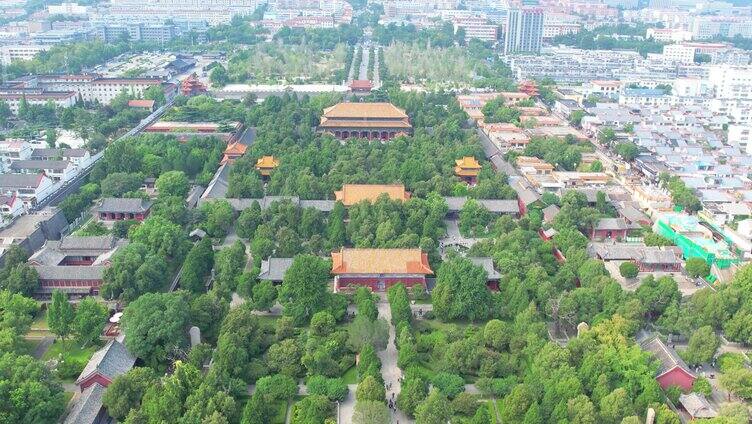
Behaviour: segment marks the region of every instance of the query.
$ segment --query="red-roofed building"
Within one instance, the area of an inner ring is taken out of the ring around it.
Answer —
[[[340,252],[332,252],[332,273],[334,277],[335,290],[346,289],[352,289],[362,286],[368,287],[375,291],[384,291],[395,284],[402,283],[408,288],[418,284],[426,285],[426,276],[433,274],[428,261],[428,255],[419,249],[368,249],[342,248]]]
[[[200,81],[195,73],[187,77],[181,82],[180,87],[180,91],[181,95],[190,97],[208,92],[206,85]]]
[[[373,87],[370,80],[353,80],[349,86],[352,92],[357,94],[358,93],[367,94],[365,93],[370,93]]]
[[[155,100],[141,99],[128,100],[128,107],[140,109],[144,109],[150,111],[150,112],[154,110]]]

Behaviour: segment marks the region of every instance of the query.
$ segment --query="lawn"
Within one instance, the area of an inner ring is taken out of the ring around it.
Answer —
[[[474,324],[468,321],[460,320],[462,321],[447,322],[443,322],[435,319],[429,320],[424,319],[414,320],[414,328],[419,332],[427,332],[439,330],[444,331],[448,330],[452,326],[456,326],[460,328],[460,329],[464,329]]]
[[[261,325],[267,328],[274,329],[276,324],[276,322],[280,317],[281,316],[271,315],[256,315],[257,318],[260,324]]]
[[[351,366],[341,377],[345,384],[357,384],[357,371],[356,366]]]
[[[96,347],[91,346],[83,348],[74,341],[70,340],[65,341],[57,340],[50,347],[44,355],[42,359],[46,360],[58,358],[58,356],[62,354],[64,359],[69,360],[88,362],[88,361],[96,350]]]

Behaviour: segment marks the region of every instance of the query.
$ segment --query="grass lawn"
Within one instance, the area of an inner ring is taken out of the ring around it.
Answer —
[[[460,329],[464,329],[475,324],[468,321],[464,321],[444,322],[434,319],[430,320],[420,319],[414,321],[414,328],[419,332],[427,332],[437,330],[445,331],[451,327],[456,326],[460,328]]]
[[[31,330],[49,330],[47,322],[47,316],[46,311],[39,311],[35,317],[31,325]]]
[[[276,324],[276,322],[280,317],[281,316],[263,315],[257,315],[256,317],[261,325],[267,328],[274,328]]]
[[[357,384],[357,373],[356,366],[352,366],[343,374],[341,378],[345,384]]]
[[[57,358],[61,353],[64,358],[69,360],[71,359],[79,361],[87,362],[91,357],[97,348],[93,346],[89,346],[85,348],[81,348],[74,340],[68,340],[64,342],[60,340],[56,340],[50,347],[44,355],[42,359],[47,360]]]

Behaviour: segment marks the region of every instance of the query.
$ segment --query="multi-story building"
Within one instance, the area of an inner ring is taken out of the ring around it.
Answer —
[[[748,154],[752,154],[752,125],[728,125],[728,145],[737,146],[740,150],[745,152]]]
[[[683,44],[671,44],[663,47],[663,57],[667,60],[671,61],[685,64],[689,64],[694,63],[696,50],[694,46]]]
[[[118,41],[124,37],[131,41],[143,41],[157,43],[166,43],[174,38],[179,34],[175,25],[152,25],[141,23],[135,23],[128,25],[103,25],[95,28],[94,33],[95,37],[107,43]]]
[[[744,66],[714,65],[709,68],[708,82],[714,93],[714,97],[718,99],[752,99],[752,68]]]
[[[64,160],[20,160],[12,163],[10,167],[11,171],[14,172],[35,175],[42,172],[56,182],[60,181],[67,182],[74,178],[79,172],[78,168],[71,162]]]
[[[71,91],[52,92],[38,89],[14,91],[6,91],[0,89],[0,99],[6,103],[14,114],[18,114],[20,106],[24,100],[29,105],[45,105],[51,103],[60,108],[67,108],[75,105],[76,101],[76,93]]]
[[[80,74],[76,75],[40,75],[37,79],[38,86],[50,91],[58,91],[73,92],[84,101],[97,101],[103,104],[109,104],[116,96],[125,91],[134,96],[141,96],[146,89],[153,87],[162,87],[162,80],[155,78],[104,78],[97,74]]]
[[[66,2],[56,5],[48,5],[48,11],[49,15],[77,16],[84,16],[88,14],[89,10],[87,6],[80,5],[76,3],[71,3]]]
[[[461,28],[465,31],[465,38],[468,40],[473,38],[493,43],[497,42],[498,36],[498,27],[495,25],[487,23],[486,19],[479,17],[471,17],[469,18],[456,18],[453,22],[455,33]]]
[[[543,34],[543,24],[544,14],[542,9],[538,8],[519,8],[517,9],[510,9],[508,13],[505,27],[504,48],[504,54],[511,54],[521,52],[539,53],[541,49]]]
[[[112,0],[108,15],[115,19],[122,19],[132,22],[141,22],[162,23],[168,19],[180,19],[190,21],[202,21],[207,22],[211,25],[226,24],[230,22],[233,16],[251,14],[266,1],[256,0],[151,0],[145,3],[141,0]]]
[[[48,50],[51,47],[44,45],[6,45],[0,47],[0,64],[7,66],[16,60],[32,60],[39,52]]]
[[[646,32],[646,38],[651,38],[657,42],[670,43],[675,43],[692,40],[693,32],[675,28],[648,28]]]

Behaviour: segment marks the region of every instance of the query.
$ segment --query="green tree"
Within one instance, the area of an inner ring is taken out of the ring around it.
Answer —
[[[358,401],[355,405],[352,419],[354,424],[387,424],[391,423],[391,417],[390,412],[387,407],[383,402],[371,401]]]
[[[189,182],[187,177],[184,172],[175,170],[176,171],[168,171],[161,174],[157,179],[155,183],[155,186],[158,191],[160,196],[174,196],[182,198],[185,198],[188,193],[189,187]]]
[[[302,351],[301,347],[292,339],[285,339],[270,346],[266,356],[267,364],[272,371],[294,377],[300,376],[303,372],[303,367],[301,363]]]
[[[281,374],[276,374],[276,375],[261,377],[256,383],[256,391],[275,401],[291,401],[294,397],[298,395],[299,388],[295,379],[287,375]]]
[[[146,293],[128,305],[123,312],[122,326],[126,339],[126,345],[132,354],[142,359],[152,367],[159,368],[173,351],[185,345],[189,319],[189,306],[185,292],[174,292],[172,293]]]
[[[16,293],[28,296],[32,295],[39,285],[39,277],[37,271],[27,264],[23,263],[11,267],[7,267],[3,270],[0,281],[0,289],[8,291],[12,293]]]
[[[465,390],[464,384],[464,380],[460,375],[443,372],[439,372],[432,378],[431,382],[433,387],[439,390],[439,391],[450,399],[454,399],[459,394]]]
[[[711,361],[720,344],[720,340],[711,326],[704,326],[693,332],[690,338],[688,347],[682,356],[690,364],[698,364]]]
[[[101,304],[95,299],[91,297],[87,297],[80,301],[75,312],[75,318],[73,322],[73,331],[75,332],[78,342],[83,346],[87,346],[97,341],[107,322],[108,314],[107,307]]]
[[[217,200],[219,201],[208,202],[201,205],[200,212],[205,216],[205,220],[202,222],[201,226],[207,233],[210,237],[224,237],[232,226],[234,221],[234,210],[227,200]]]
[[[59,336],[64,340],[70,335],[73,329],[73,322],[75,317],[75,313],[72,306],[69,302],[66,294],[59,290],[54,290],[52,296],[52,302],[47,312],[47,319],[50,330],[55,334]]]
[[[225,85],[229,82],[229,76],[225,67],[219,64],[212,68],[211,72],[209,77],[211,82],[214,87],[221,87]]]
[[[372,376],[368,376],[359,383],[356,392],[356,399],[359,401],[376,401],[385,402],[385,389],[382,383],[378,381]]]
[[[435,315],[441,320],[448,321],[461,318],[465,318],[473,321],[483,319],[489,316],[491,305],[491,294],[487,287],[488,276],[483,268],[473,264],[470,260],[460,257],[454,257],[444,262],[437,272],[437,281],[436,286],[432,292],[432,300]]]
[[[65,410],[65,398],[62,386],[45,364],[27,355],[20,356],[10,352],[0,353],[0,395],[3,400],[0,404],[0,414],[5,422],[29,424],[36,423],[49,423],[56,422]]]
[[[400,410],[413,417],[418,406],[428,395],[428,388],[426,383],[420,378],[415,376],[405,379],[401,387],[401,391],[397,396],[397,404]]]
[[[705,260],[699,257],[693,257],[687,259],[685,263],[685,268],[687,272],[690,276],[694,278],[705,277],[710,273],[710,267]]]
[[[324,423],[327,417],[331,414],[332,408],[332,404],[325,396],[319,395],[311,395],[305,397],[294,405],[292,411],[291,424],[295,424]]]
[[[138,173],[115,172],[107,175],[100,183],[102,197],[122,197],[127,193],[135,191],[139,189],[143,182],[143,176]]]
[[[147,389],[156,383],[157,379],[153,369],[146,367],[136,367],[121,375],[115,378],[112,383],[108,386],[102,399],[102,403],[107,409],[109,415],[118,420],[124,420],[128,415],[131,410],[140,408],[142,398]]]
[[[695,380],[692,387],[692,391],[698,393],[702,394],[708,397],[712,396],[712,387],[709,381],[705,377],[700,377]]]
[[[622,388],[618,388],[600,400],[600,417],[603,423],[612,423],[616,424],[620,423],[623,418],[633,413],[630,398],[626,391]]]
[[[445,424],[451,419],[453,412],[451,408],[451,404],[446,397],[437,390],[432,390],[426,399],[417,406],[415,414],[416,424]]]
[[[533,395],[525,384],[517,384],[504,399],[505,408],[501,411],[502,419],[506,422],[519,422],[523,420],[530,406],[534,401]]]
[[[729,391],[744,399],[752,399],[752,371],[746,368],[742,368],[730,373],[725,373],[721,375],[720,380],[721,385]]]
[[[371,321],[364,315],[357,315],[351,324],[347,327],[349,345],[358,351],[366,344],[373,346],[379,350],[383,350],[386,346],[388,338],[388,323],[383,319]]]
[[[252,287],[252,295],[254,308],[258,310],[268,310],[272,308],[277,298],[277,289],[271,281],[263,281]]]
[[[580,395],[572,399],[569,399],[567,404],[568,418],[572,424],[596,424],[597,418],[595,407],[588,397],[585,395]]]
[[[326,308],[329,304],[329,297],[328,286],[331,267],[329,261],[312,255],[300,255],[295,257],[292,264],[285,274],[282,284],[279,289],[279,300],[284,308],[284,314],[292,317],[298,325],[305,323],[315,313]]]

